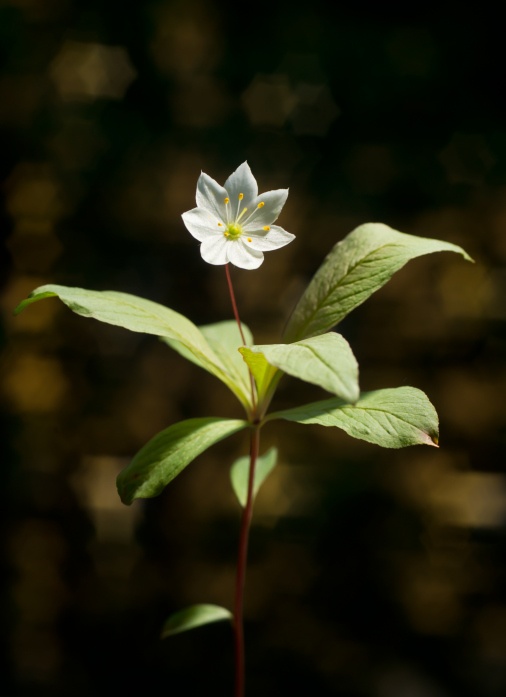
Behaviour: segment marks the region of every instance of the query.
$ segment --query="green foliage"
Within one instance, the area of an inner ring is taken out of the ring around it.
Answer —
[[[313,278],[294,310],[285,329],[284,340],[289,343],[323,333],[334,327],[355,308],[381,287],[401,268],[410,260],[423,255],[441,251],[450,251],[458,253],[471,260],[464,250],[453,244],[437,240],[418,237],[398,232],[383,224],[369,223],[357,228],[334,246]]]
[[[238,349],[244,345],[238,328],[236,321],[225,321],[199,327],[200,331],[216,355],[226,367],[228,374],[233,378],[235,383],[249,399],[250,387],[250,381],[248,368],[241,356]],[[200,358],[186,348],[183,343],[162,337],[165,342],[184,357],[202,368],[206,369]],[[248,346],[253,345],[253,337],[251,331],[246,325],[242,324],[242,330]]]
[[[438,446],[438,417],[433,405],[422,391],[412,387],[400,387],[363,393],[356,404],[347,404],[341,399],[329,399],[270,414],[266,420],[283,419],[305,424],[315,424],[338,427],[353,437],[388,448],[399,448],[418,444]]]
[[[239,351],[248,367],[254,379],[257,391],[258,398],[260,402],[264,402],[277,374],[282,375],[276,368],[268,362],[264,354],[259,352],[255,351],[255,347],[241,347]]]
[[[237,459],[233,464],[230,471],[231,484],[239,502],[242,507],[246,506],[248,487],[250,460],[249,456],[244,456]],[[273,447],[268,450],[264,455],[258,457],[256,462],[253,492],[255,498],[262,484],[273,469],[277,462],[278,453],[277,449]]]
[[[189,419],[175,424],[157,434],[141,449],[130,463],[120,474],[117,481],[118,491],[123,502],[129,504],[136,499],[157,496],[186,466],[211,445],[247,427],[249,423],[242,420],[224,419],[209,417]]]
[[[244,393],[241,382],[236,384],[236,370],[230,370],[215,353],[202,332],[185,316],[157,303],[128,294],[112,291],[93,291],[77,288],[54,285],[45,285],[36,289],[16,308],[15,313],[19,313],[29,305],[44,298],[57,297],[75,313],[136,332],[154,335],[177,343],[186,349],[186,357],[192,355],[192,360],[226,384],[246,408],[250,405],[249,387]]]
[[[349,402],[356,402],[359,397],[358,372],[358,364],[347,341],[340,335],[334,332],[326,334],[291,344],[283,344],[263,345],[239,349],[247,363],[253,371],[257,365],[256,355],[261,353],[269,364],[292,376],[313,384],[317,385]]]
[[[161,639],[214,622],[225,620],[232,621],[233,616],[231,612],[223,607],[211,604],[197,604],[179,611],[169,616],[164,625],[161,634]]]
[[[157,336],[186,358],[211,373],[229,387],[246,410],[247,419],[197,418],[174,424],[157,435],[145,445],[118,477],[118,489],[122,500],[128,504],[137,498],[156,496],[191,461],[214,443],[252,425],[257,427],[276,419],[339,427],[353,437],[390,448],[398,448],[415,444],[436,445],[438,437],[437,413],[425,394],[412,387],[380,390],[359,396],[358,364],[346,340],[337,333],[328,331],[384,284],[412,258],[438,251],[452,251],[470,259],[461,247],[445,242],[406,235],[381,224],[366,224],[357,228],[332,249],[293,311],[285,332],[285,343],[254,346],[250,330],[244,324],[245,346],[235,323],[229,321],[198,327],[181,314],[156,303],[123,293],[108,291],[99,292],[48,284],[37,289],[16,309],[18,313],[36,300],[56,296],[76,313],[131,330]],[[264,415],[279,381],[285,373],[321,387],[333,394],[334,398]],[[241,458],[231,470],[232,484],[240,502],[244,506],[249,458]],[[276,462],[275,450],[259,458],[255,482],[255,493]],[[256,395],[251,394],[250,375],[255,381]]]

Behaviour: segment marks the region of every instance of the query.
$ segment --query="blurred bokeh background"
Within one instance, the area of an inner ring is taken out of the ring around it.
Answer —
[[[252,536],[247,593],[248,695],[293,694],[351,697],[493,697],[506,694],[506,480],[505,476],[506,218],[506,123],[502,24],[470,10],[391,16],[382,5],[327,3],[260,2],[246,6],[209,0],[148,0],[138,3],[67,0],[0,0],[0,155],[2,258],[1,466],[0,695],[97,697],[113,693],[232,694],[232,645],[229,627],[217,624],[161,643],[159,630],[167,614],[195,601],[231,605],[239,512],[228,482],[228,465],[248,447],[241,434],[202,454],[159,498],[127,508],[118,501],[114,482],[116,474],[154,433],[179,419],[207,415],[238,416],[241,411],[223,387],[156,340],[75,316],[56,300],[44,301],[14,319],[12,310],[35,286],[49,282],[134,293],[166,304],[201,325],[231,317],[223,269],[206,266],[179,216],[194,205],[196,179],[202,169],[221,182],[247,158],[263,190],[291,187],[280,224],[298,236],[293,244],[267,257],[259,271],[233,273],[241,314],[259,342],[276,341],[290,309],[332,245],[362,222],[380,221],[406,232],[462,244],[477,262],[473,265],[447,253],[414,261],[340,326],[360,360],[362,390],[410,384],[427,391],[441,416],[441,449],[382,450],[328,429],[283,423],[265,429],[264,446],[277,445],[281,463],[259,494]],[[324,397],[318,390],[287,379],[281,385],[277,405],[294,405]]]

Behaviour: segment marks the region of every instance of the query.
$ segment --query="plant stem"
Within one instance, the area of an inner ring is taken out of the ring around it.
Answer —
[[[257,413],[257,407],[255,383],[251,371],[249,371],[251,388],[252,410],[249,416],[251,424],[250,447],[250,462],[248,480],[247,500],[243,511],[240,530],[235,589],[234,612],[234,619],[233,623],[234,631],[235,659],[235,697],[244,697],[245,673],[245,655],[243,617],[244,595],[249,535],[253,509],[255,469],[259,452],[260,430],[260,425]],[[238,326],[243,345],[247,345],[237,306],[230,273],[229,264],[225,264],[225,270],[234,316]]]
[[[253,508],[253,494],[256,462],[259,453],[260,425],[252,425],[250,441],[250,462],[248,482],[247,500],[243,512],[241,524],[238,555],[236,579],[234,611],[235,655],[235,697],[244,697],[245,663],[243,617],[244,594],[249,534]]]
[[[243,345],[246,346],[247,344],[244,334],[238,310],[234,291],[230,273],[229,265],[228,262],[225,266],[226,277],[234,316],[238,326]],[[255,384],[253,376],[250,370],[249,371],[253,411],[252,417],[256,419],[257,408]]]
[[[246,342],[242,327],[241,321],[240,319],[236,301],[228,263],[225,266],[226,277],[233,310],[236,321],[237,322],[243,345],[246,345]]]

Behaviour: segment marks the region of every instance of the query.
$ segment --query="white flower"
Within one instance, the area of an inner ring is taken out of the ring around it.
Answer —
[[[278,217],[288,195],[288,189],[273,190],[259,196],[257,183],[248,165],[245,161],[230,176],[223,187],[205,173],[201,173],[197,186],[196,199],[197,207],[183,214],[182,218],[190,234],[202,243],[200,249],[203,260],[211,264],[222,265],[229,262],[244,269],[257,269],[263,261],[263,252],[280,248],[292,241],[295,236],[276,225],[272,224]]]

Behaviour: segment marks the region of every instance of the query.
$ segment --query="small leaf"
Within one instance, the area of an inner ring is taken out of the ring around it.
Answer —
[[[141,449],[129,464],[119,475],[117,479],[118,491],[122,501],[127,504],[138,498],[147,498],[157,496],[186,466],[211,445],[247,427],[248,421],[207,417],[186,420],[175,424],[157,434]]]
[[[258,353],[246,347],[241,347],[239,351],[244,360],[244,364],[248,367],[252,374],[256,384],[259,402],[262,402],[275,375],[279,372],[274,366],[270,364],[262,353]]]
[[[220,606],[211,604],[198,604],[184,609],[173,614],[167,619],[163,627],[161,634],[161,639],[207,624],[224,620],[232,620],[234,615],[228,610]]]
[[[425,394],[416,388],[406,386],[363,393],[356,405],[349,405],[338,399],[330,399],[270,414],[265,421],[279,418],[306,424],[319,424],[325,426],[334,426],[343,430],[351,436],[388,448],[398,448],[419,444],[438,446],[438,418],[435,409]]]
[[[322,335],[291,344],[262,345],[241,349],[244,359],[253,371],[257,355],[261,354],[272,365],[290,375],[310,383],[317,385],[349,402],[356,402],[359,397],[358,372],[358,364],[347,341],[340,335],[334,332],[330,332]]]
[[[244,345],[236,321],[224,321],[199,327],[200,331],[212,349],[236,384],[240,387],[245,394],[249,395],[251,390],[249,371],[239,352],[239,348]],[[163,337],[162,340],[183,356],[197,365],[205,369],[201,359],[193,354],[181,343]],[[254,342],[250,329],[242,323],[243,332],[248,346]]]
[[[250,457],[244,456],[236,460],[231,467],[230,474],[233,489],[242,507],[246,507],[249,475]],[[276,464],[278,452],[274,446],[263,455],[257,458],[253,490],[253,498],[255,498],[262,484],[273,469]]]
[[[50,297],[59,297],[61,301],[77,314],[92,318],[136,332],[149,334],[180,343],[186,350],[185,358],[191,355],[193,360],[228,386],[246,408],[250,406],[251,398],[248,389],[244,390],[241,383],[237,384],[234,371],[230,371],[214,351],[200,330],[186,317],[160,304],[129,294],[112,291],[97,291],[54,285],[45,285],[36,289],[16,308],[15,313],[19,313],[29,305],[39,300]]]
[[[437,240],[414,236],[398,232],[383,224],[371,223],[359,226],[332,249],[315,275],[291,315],[284,334],[284,339],[288,343],[324,333],[334,327],[355,308],[381,287],[401,268],[411,259],[434,252],[447,251],[459,253],[466,259],[472,261],[465,251],[457,245]]]

